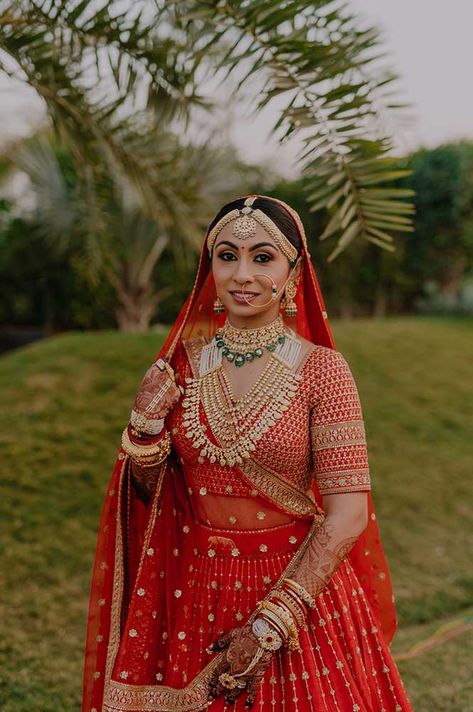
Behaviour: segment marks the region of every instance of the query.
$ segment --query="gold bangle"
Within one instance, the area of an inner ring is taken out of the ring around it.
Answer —
[[[305,622],[306,607],[302,602],[298,603],[284,591],[280,590],[275,590],[271,592],[271,600],[275,602],[281,602],[288,608],[295,619],[300,628],[303,626]]]
[[[284,578],[282,583],[286,584],[296,592],[307,605],[311,608],[315,608],[316,604],[315,600],[305,588],[297,582],[292,579],[288,578]]]
[[[121,443],[124,451],[131,457],[139,461],[152,457],[155,462],[161,457],[163,459],[170,452],[171,446],[171,439],[169,434],[167,431],[160,441],[151,445],[137,445],[131,441],[128,432],[128,427],[123,430]]]
[[[289,637],[289,631],[278,616],[267,609],[261,609],[259,616],[261,617],[272,625],[281,637],[284,643],[286,643]]]
[[[290,650],[295,650],[300,649],[298,638],[298,629],[291,615],[279,605],[275,604],[270,601],[265,601],[261,608],[263,612],[266,609],[270,611],[280,618],[289,631],[289,635],[288,646]]]
[[[147,418],[145,415],[138,412],[133,409],[130,416],[130,423],[132,427],[139,435],[144,434],[155,436],[160,434],[164,426],[164,418],[155,419]]]

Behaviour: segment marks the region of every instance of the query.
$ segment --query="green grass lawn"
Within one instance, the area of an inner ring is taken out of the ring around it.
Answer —
[[[64,335],[6,355],[0,361],[2,471],[0,509],[2,609],[0,613],[0,709],[6,712],[76,712],[79,708],[87,597],[100,508],[122,430],[143,373],[160,346],[162,334],[131,335],[106,332]],[[358,384],[364,408],[377,513],[393,577],[401,627],[393,645],[394,652],[405,651],[451,619],[473,614],[473,572],[470,560],[473,549],[473,450],[471,444],[473,400],[471,369],[473,361],[472,321],[420,318],[336,323],[337,344],[351,365]],[[411,660],[398,663],[417,712],[473,712],[473,635],[465,633]]]

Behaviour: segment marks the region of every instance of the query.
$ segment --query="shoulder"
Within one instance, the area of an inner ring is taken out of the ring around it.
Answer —
[[[349,365],[345,357],[341,352],[331,348],[320,345],[314,344],[304,339],[307,349],[306,355],[300,372],[303,379],[307,381],[312,397],[316,398],[323,393],[338,391],[349,384],[354,386],[353,376]]]
[[[344,369],[348,368],[348,364],[344,356],[341,352],[329,347],[316,344],[304,338],[298,337],[303,346],[305,355],[304,360],[304,366],[312,370],[316,369],[318,373],[324,373],[331,370]]]
[[[186,373],[186,376],[190,375],[189,370],[195,371],[195,366],[199,361],[203,346],[206,346],[207,340],[203,337],[196,337],[198,338],[186,339],[180,339],[176,345],[174,352],[171,359],[171,364],[175,370],[178,370]]]

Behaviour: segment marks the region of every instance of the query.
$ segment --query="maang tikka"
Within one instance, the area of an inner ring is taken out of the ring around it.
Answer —
[[[224,227],[231,222],[234,221],[232,232],[235,237],[245,240],[255,235],[259,223],[273,239],[279,249],[288,259],[292,266],[296,263],[298,255],[297,249],[270,218],[260,209],[251,207],[253,203],[257,198],[257,196],[250,196],[245,199],[244,206],[240,209],[234,209],[222,217],[218,222],[209,232],[207,236],[207,246],[210,257],[217,237]]]

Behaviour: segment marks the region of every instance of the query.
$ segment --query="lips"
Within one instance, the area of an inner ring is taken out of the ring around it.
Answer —
[[[255,297],[259,296],[259,293],[247,291],[243,292],[239,291],[231,291],[230,293],[235,301],[240,304],[246,304],[250,301],[252,301]]]

